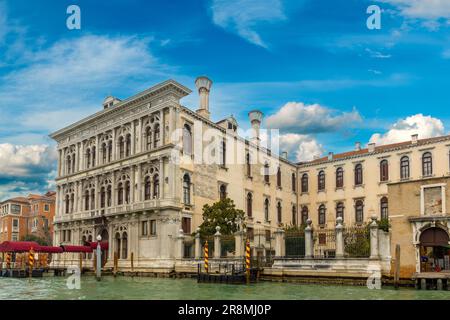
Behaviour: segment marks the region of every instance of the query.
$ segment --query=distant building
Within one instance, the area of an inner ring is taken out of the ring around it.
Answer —
[[[53,232],[53,220],[55,212],[55,206],[56,192],[50,191],[43,195],[39,195],[31,194],[26,197],[17,197],[6,200],[0,203],[0,242],[7,241],[21,241],[25,236],[33,235],[50,243],[52,242]]]

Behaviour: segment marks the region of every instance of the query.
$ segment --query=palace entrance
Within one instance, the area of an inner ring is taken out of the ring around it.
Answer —
[[[109,234],[106,228],[105,229],[104,228],[100,234],[102,238],[102,242],[104,242],[108,243],[109,238]],[[102,267],[104,267],[107,262],[108,256],[108,249],[102,249]]]
[[[421,272],[438,272],[445,271],[450,272],[450,252],[449,237],[446,231],[440,228],[432,227],[423,231],[420,236],[420,266]]]

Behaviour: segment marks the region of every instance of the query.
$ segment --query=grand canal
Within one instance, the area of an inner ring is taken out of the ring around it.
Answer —
[[[371,290],[365,287],[345,286],[313,285],[296,284],[292,283],[260,282],[256,284],[247,285],[199,284],[194,279],[187,279],[108,277],[104,277],[101,282],[97,282],[94,277],[81,277],[81,289],[68,289],[65,278],[61,277],[35,279],[30,280],[25,279],[0,278],[0,300],[11,299],[21,299],[82,300],[117,299],[121,300],[128,299],[193,299],[265,299],[288,300],[298,299],[302,300],[313,299],[342,299],[349,300],[366,299],[412,300],[431,299],[450,300],[450,291],[424,291],[404,288],[396,290],[390,287],[385,287],[380,290]]]

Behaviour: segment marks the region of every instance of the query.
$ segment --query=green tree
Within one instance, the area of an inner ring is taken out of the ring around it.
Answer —
[[[49,239],[42,238],[34,235],[29,234],[24,236],[21,239],[21,241],[29,241],[36,242],[40,245],[45,246],[49,246],[51,245],[51,241],[50,243]]]
[[[230,235],[239,230],[238,229],[239,222],[240,220],[244,229],[244,217],[245,215],[243,210],[237,209],[232,199],[226,198],[211,205],[205,204],[203,207],[203,222],[200,226],[200,232],[201,236],[210,236],[215,234],[217,225],[221,228],[220,233],[224,235]]]

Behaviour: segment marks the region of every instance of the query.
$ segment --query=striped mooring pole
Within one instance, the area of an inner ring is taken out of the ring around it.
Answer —
[[[250,281],[250,264],[251,252],[250,243],[249,239],[247,239],[246,244],[246,257],[245,261],[246,265],[246,273],[247,283],[251,282]]]
[[[208,273],[209,269],[208,258],[209,260],[209,258],[208,241],[205,241],[204,252],[204,265],[206,273]]]
[[[6,269],[10,269],[11,267],[11,254],[12,253],[8,252],[6,254]]]
[[[32,277],[32,273],[34,265],[34,251],[32,247],[31,248],[29,252],[28,258],[29,266],[29,274],[30,280]]]

